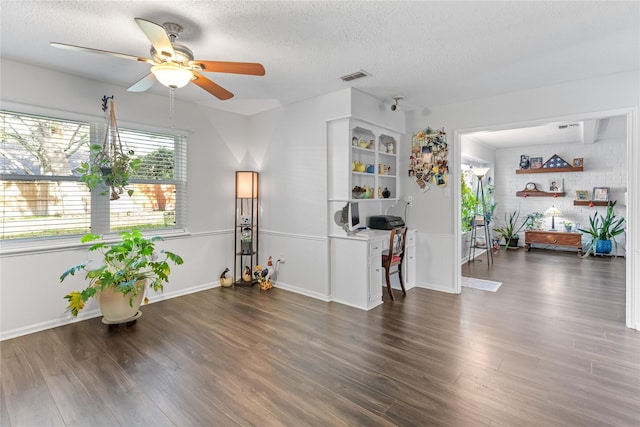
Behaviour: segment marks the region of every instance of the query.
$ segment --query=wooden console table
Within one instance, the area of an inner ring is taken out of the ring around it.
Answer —
[[[549,230],[527,230],[525,233],[525,246],[529,252],[531,248],[531,244],[538,244],[574,247],[578,249],[578,256],[582,255],[582,233],[576,232],[548,231]]]

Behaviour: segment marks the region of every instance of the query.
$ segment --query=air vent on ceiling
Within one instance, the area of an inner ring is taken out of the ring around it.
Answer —
[[[560,125],[559,124],[558,129],[567,129],[569,127],[575,127],[580,125],[576,123],[572,124]]]
[[[344,82],[346,82],[370,76],[370,74],[362,70],[340,77]]]

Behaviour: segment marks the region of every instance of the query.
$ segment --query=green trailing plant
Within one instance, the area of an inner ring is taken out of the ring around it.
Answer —
[[[586,257],[591,253],[596,254],[597,240],[611,240],[617,254],[617,242],[616,237],[623,233],[625,230],[624,224],[625,220],[621,217],[619,218],[614,214],[615,201],[608,203],[605,217],[595,212],[589,219],[590,228],[580,229],[579,230],[591,236],[593,238],[589,248],[583,256]]]
[[[121,232],[119,241],[111,242],[104,241],[101,236],[89,233],[80,238],[82,243],[96,242],[89,247],[88,251],[102,253],[104,264],[96,268],[90,268],[91,260],[69,268],[60,277],[60,282],[80,271],[84,271],[89,284],[85,289],[71,292],[64,297],[69,302],[68,307],[73,316],[77,316],[79,311],[83,309],[87,301],[101,291],[107,288],[111,288],[120,293],[130,296],[130,305],[138,292],[144,291],[138,282],[142,280],[147,280],[148,286],[155,291],[162,291],[169,278],[171,271],[169,261],[178,266],[183,264],[183,259],[178,255],[172,252],[163,250],[156,252],[155,247],[156,242],[163,240],[160,236],[144,237],[138,229],[134,229],[130,232]]]
[[[518,234],[524,227],[527,222],[526,220],[518,225],[519,219],[519,212],[517,211],[510,212],[512,213],[505,212],[504,218],[505,225],[501,227],[494,228],[494,232],[498,234],[505,242],[505,249],[509,247],[511,240],[519,240]]]
[[[141,160],[135,157],[134,151],[125,149],[120,139],[115,114],[115,105],[112,98],[104,96],[102,100],[102,109],[106,112],[108,99],[111,98],[109,109],[109,118],[103,144],[91,144],[89,161],[83,162],[75,169],[81,176],[81,181],[85,182],[90,190],[102,185],[110,191],[110,200],[119,200],[119,195],[126,191],[130,197],[134,190],[125,188],[129,185],[131,177],[139,171],[141,164]],[[101,191],[100,195],[107,195],[107,190]]]

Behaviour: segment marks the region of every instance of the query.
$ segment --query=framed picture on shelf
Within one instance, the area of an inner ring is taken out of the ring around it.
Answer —
[[[553,177],[548,180],[548,184],[546,190],[547,191],[556,193],[563,192],[563,178]]]
[[[576,190],[576,200],[583,201],[588,201],[590,200],[589,193],[587,190]]]
[[[574,158],[573,161],[573,167],[582,167],[583,165],[583,158]]]
[[[531,157],[530,160],[530,168],[533,169],[538,169],[542,168],[543,162],[543,158],[541,157]]]
[[[609,200],[609,187],[594,187],[593,189],[593,193],[592,200],[595,201],[603,201],[608,202]]]

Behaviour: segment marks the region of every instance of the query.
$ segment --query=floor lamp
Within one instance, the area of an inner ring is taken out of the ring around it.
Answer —
[[[493,262],[493,255],[491,249],[491,244],[489,228],[489,222],[487,219],[487,210],[483,184],[483,178],[489,170],[489,168],[472,168],[471,170],[478,180],[476,192],[476,196],[477,200],[481,201],[482,211],[482,221],[485,237],[485,243],[487,255],[487,264],[489,268]],[[469,257],[468,262],[475,261],[475,253],[477,232],[478,222],[477,217],[480,215],[474,215],[472,231],[470,242]]]

